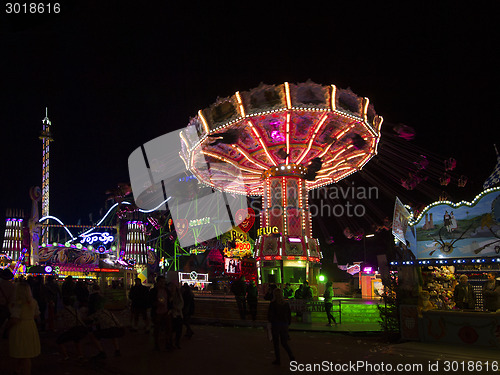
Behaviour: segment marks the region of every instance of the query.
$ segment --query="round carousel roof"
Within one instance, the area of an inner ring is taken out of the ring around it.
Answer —
[[[298,176],[306,179],[306,186],[308,190],[336,182],[359,170],[376,154],[382,120],[375,112],[368,98],[358,97],[350,90],[338,89],[333,85],[325,86],[310,82],[296,84],[262,85],[247,92],[236,92],[233,96],[219,99],[210,107],[200,111],[181,134],[181,156],[186,166],[200,182],[219,190],[249,195],[263,195],[263,179],[274,176]]]

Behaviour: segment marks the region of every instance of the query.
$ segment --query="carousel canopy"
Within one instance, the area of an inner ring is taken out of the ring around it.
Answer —
[[[263,195],[264,190],[262,180],[271,176],[298,176],[306,179],[307,190],[336,182],[359,170],[376,154],[382,121],[367,98],[359,97],[350,90],[337,89],[334,85],[326,86],[307,82],[298,84],[263,85],[246,92],[236,92],[233,96],[217,100],[212,106],[198,112],[197,116],[191,120],[188,127],[180,133],[182,144],[181,156],[187,168],[204,184],[219,190],[249,195]]]

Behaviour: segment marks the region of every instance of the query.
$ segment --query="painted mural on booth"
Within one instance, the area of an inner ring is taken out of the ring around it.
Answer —
[[[477,196],[473,202],[462,202],[455,204],[448,202],[437,202],[427,207],[422,213],[417,222],[411,225],[416,235],[416,257],[420,259],[441,258],[487,257],[500,256],[500,188],[488,190]]]

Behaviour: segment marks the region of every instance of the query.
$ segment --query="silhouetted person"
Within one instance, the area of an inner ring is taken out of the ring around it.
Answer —
[[[77,308],[82,311],[80,312],[84,315],[85,315],[87,310],[88,310],[89,298],[90,292],[86,281],[82,280],[78,280],[75,284],[75,296],[77,303]]]
[[[247,291],[246,298],[249,309],[250,314],[252,318],[252,322],[256,320],[257,313],[258,297],[258,290],[256,284],[255,286],[255,281],[251,280],[248,286],[247,287]]]
[[[18,282],[16,285],[15,294],[13,300],[9,306],[10,312],[9,345],[9,357],[16,358],[18,373],[22,375],[27,375],[31,374],[31,359],[40,355],[41,351],[40,341],[35,319],[40,313],[37,302],[32,296],[29,284],[25,282]]]
[[[234,281],[231,287],[231,291],[235,296],[236,301],[238,309],[241,319],[246,319],[246,289],[245,276],[241,276],[238,280]]]
[[[57,313],[57,309],[59,300],[61,296],[61,292],[59,286],[55,281],[53,276],[49,276],[47,280],[46,286],[47,298],[47,318],[48,328],[51,332],[55,329],[54,324],[55,326],[55,317]]]
[[[1,331],[10,316],[9,305],[12,301],[14,297],[15,293],[15,286],[13,280],[14,276],[9,268],[0,270],[0,340],[5,333],[5,339],[7,332]]]
[[[172,330],[175,336],[174,347],[180,350],[180,339],[182,335],[183,319],[183,312],[184,303],[180,289],[174,282],[170,282],[167,286],[167,288],[169,299],[169,309],[168,313],[170,314],[172,321]]]
[[[475,300],[472,285],[468,281],[468,277],[465,275],[461,275],[459,279],[459,283],[455,287],[454,294],[454,298],[457,308],[462,309],[475,309]]]
[[[134,330],[138,329],[138,325],[139,317],[141,316],[144,322],[146,331],[149,331],[149,327],[150,323],[149,318],[147,314],[147,310],[149,305],[149,288],[143,285],[140,278],[135,278],[135,285],[131,287],[129,294],[129,298],[131,301],[131,310],[133,326],[132,329]]]
[[[269,305],[268,316],[268,321],[271,323],[272,339],[274,347],[275,357],[273,364],[278,365],[280,364],[280,350],[279,345],[281,344],[289,356],[290,361],[294,361],[295,359],[291,349],[288,344],[289,336],[288,327],[291,323],[291,311],[287,301],[284,299],[282,289],[276,288],[273,293],[273,299]]]
[[[119,342],[119,338],[123,337],[124,333],[124,329],[111,311],[105,309],[105,300],[100,292],[100,288],[98,284],[94,284],[92,287],[95,298],[89,298],[89,313],[88,320],[94,325],[95,329],[91,332],[90,337],[92,341],[100,352],[92,358],[95,360],[104,359],[106,358],[106,354],[100,341],[102,339],[111,339],[114,347],[114,356],[117,357],[121,356]],[[91,303],[91,301],[95,301],[95,303]]]
[[[300,284],[298,288],[295,290],[294,297],[297,300],[303,299],[304,284]]]
[[[309,285],[308,281],[305,281],[303,284],[303,289],[302,294],[303,292],[302,298],[306,300],[307,301],[309,301],[313,299],[313,294],[312,289]]]
[[[159,341],[160,333],[164,331],[166,335],[166,344],[168,350],[172,348],[171,338],[172,334],[172,326],[171,317],[168,313],[169,309],[168,304],[168,292],[166,286],[166,281],[164,276],[158,276],[155,284],[150,293],[151,316],[153,324],[154,347],[156,351],[160,350]]]
[[[264,299],[268,301],[270,301],[273,299],[273,295],[274,291],[277,287],[276,284],[270,284],[269,283],[268,288],[264,296]]]
[[[71,305],[71,300],[67,298],[63,300],[63,307],[59,314],[60,328],[62,331],[59,335],[56,340],[60,352],[65,360],[69,359],[66,344],[69,342],[73,342],[75,346],[77,354],[80,359],[83,359],[83,354],[81,342],[88,334],[88,330],[77,309]]]
[[[74,304],[76,300],[75,289],[75,284],[72,276],[67,276],[63,282],[61,290],[62,298],[70,298],[70,301],[72,305]]]
[[[209,136],[211,139],[215,139],[215,141],[211,143],[210,142],[210,146],[214,146],[218,144],[236,144],[238,141],[240,134],[238,130],[236,129],[230,129],[223,133],[214,133]]]
[[[194,294],[190,286],[185,282],[182,287],[182,296],[184,301],[183,314],[183,323],[186,327],[186,332],[185,337],[191,338],[194,333],[191,327],[191,318],[194,313],[195,309],[195,305]]]
[[[325,307],[325,311],[327,316],[328,322],[327,326],[332,326],[332,320],[334,324],[337,324],[335,319],[331,313],[331,311],[333,304],[333,298],[334,294],[333,290],[332,283],[331,281],[328,281],[325,286],[324,299]]]
[[[498,283],[496,279],[496,273],[488,273],[488,280],[484,283],[482,288],[483,300],[483,305],[485,310],[493,312],[500,308],[499,302],[500,296]]]
[[[284,298],[286,299],[290,299],[294,298],[294,292],[292,288],[291,287],[290,283],[286,283],[285,286],[284,290],[283,288]]]
[[[43,277],[39,275],[34,278],[32,282],[31,289],[33,297],[37,302],[40,312],[40,327],[41,331],[45,331],[45,321],[47,305],[47,293],[43,278]]]

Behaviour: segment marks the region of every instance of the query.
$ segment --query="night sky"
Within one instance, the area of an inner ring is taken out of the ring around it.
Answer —
[[[47,106],[55,141],[51,144],[50,197],[51,213],[69,224],[88,223],[90,212],[96,218],[107,197],[105,192],[128,180],[127,156],[136,148],[153,138],[187,125],[189,118],[221,97],[258,86],[261,81],[267,84],[298,83],[308,80],[352,89],[357,95],[368,97],[384,120],[382,140],[396,138],[392,127],[398,124],[410,125],[417,133],[411,145],[443,158],[454,157],[457,161],[457,172],[470,178],[464,198],[471,199],[481,191],[482,184],[496,165],[495,142],[500,146],[497,115],[498,90],[494,85],[498,64],[493,1],[467,7],[458,2],[445,1],[399,7],[384,2],[368,7],[362,2],[303,2],[298,6],[291,2],[234,2],[220,7],[210,2],[173,2],[91,1],[62,2],[60,14],[44,15],[6,14],[3,8],[0,23],[0,110],[3,144],[0,149],[2,178],[0,208],[2,215],[8,207],[30,209],[29,187],[41,184],[41,142],[38,138]],[[388,216],[392,216],[392,203],[379,208]],[[436,200],[436,196],[424,198],[428,204]]]

